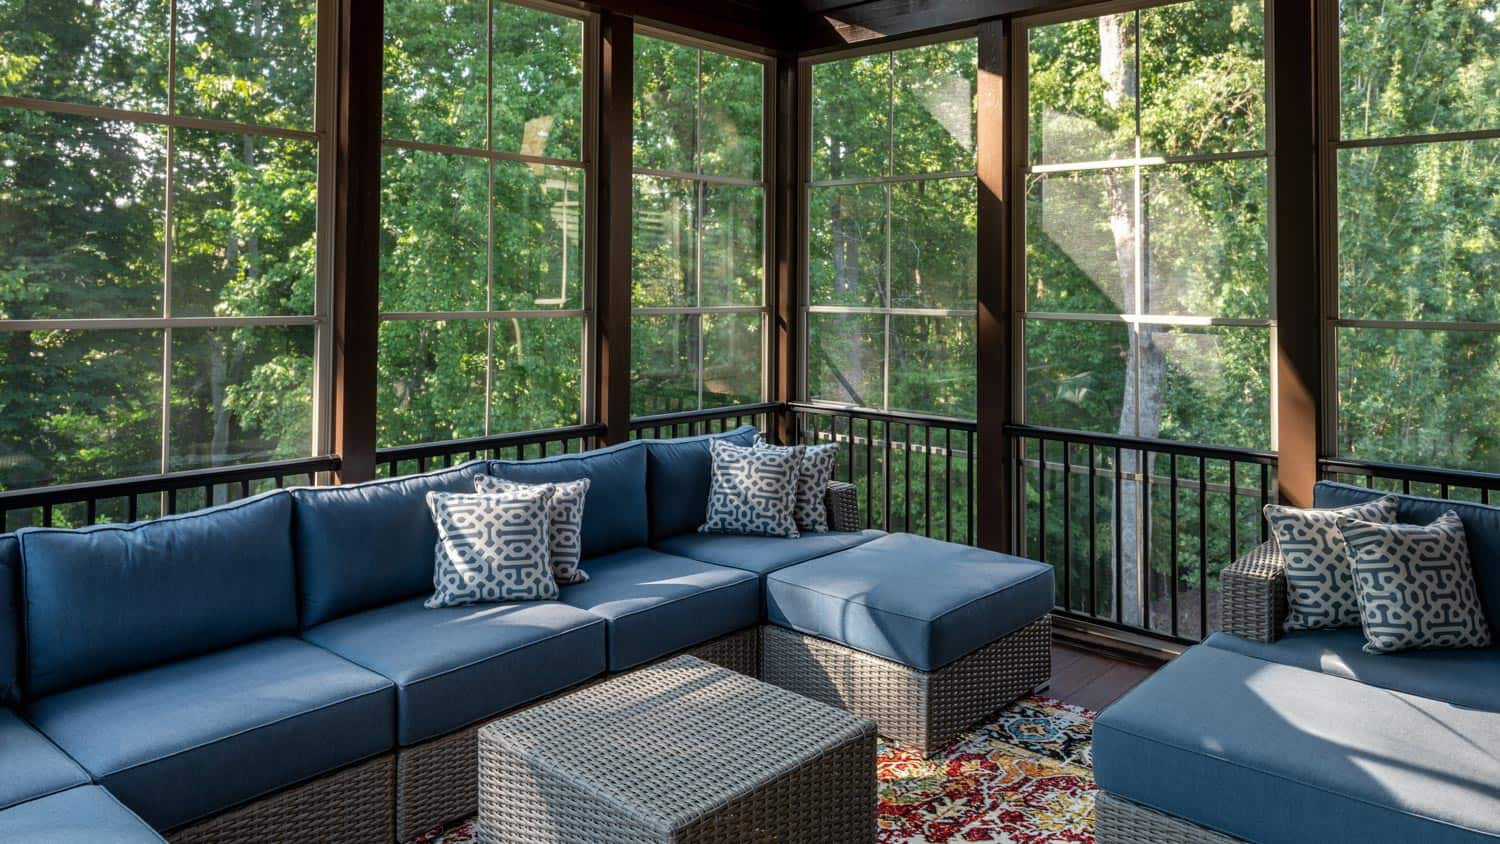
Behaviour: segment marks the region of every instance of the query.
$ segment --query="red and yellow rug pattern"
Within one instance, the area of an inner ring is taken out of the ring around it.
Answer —
[[[1091,742],[1094,711],[1033,695],[1002,711],[996,720],[960,737],[941,753],[926,757],[897,743],[881,741],[877,749],[877,769],[879,781],[878,834],[879,844],[968,844],[973,841],[994,844],[1093,844],[1095,786],[1092,775]],[[454,828],[424,835],[410,844],[470,844],[478,839],[472,820]]]

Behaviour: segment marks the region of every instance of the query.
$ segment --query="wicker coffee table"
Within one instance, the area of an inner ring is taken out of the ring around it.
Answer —
[[[862,842],[875,837],[875,723],[686,655],[598,683],[503,718],[479,730],[479,833],[484,842],[748,842]]]

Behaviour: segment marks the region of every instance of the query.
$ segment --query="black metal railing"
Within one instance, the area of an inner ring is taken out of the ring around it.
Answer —
[[[1006,430],[1012,450],[1017,554],[1053,564],[1057,571],[1057,612],[1070,617],[1141,632],[1180,643],[1198,642],[1218,627],[1220,612],[1218,576],[1223,567],[1267,538],[1261,508],[1276,499],[1276,454],[1269,452],[1204,446],[1029,426],[1009,426]]]
[[[0,507],[5,532],[28,526],[71,527],[146,520],[224,503],[285,486],[318,484],[324,474],[336,471],[341,463],[336,455],[234,466],[216,467],[179,472],[0,492]]]
[[[798,440],[804,444],[838,443],[842,446],[835,477],[857,485],[866,526],[970,544],[975,542],[974,508],[978,484],[974,473],[976,424],[970,421],[895,412],[881,412],[799,403],[791,404]]]
[[[377,477],[394,477],[447,467],[478,459],[529,459],[583,451],[593,447],[606,432],[604,425],[580,425],[559,428],[421,444],[382,448],[377,450]]]
[[[1489,504],[1493,497],[1500,501],[1500,475],[1475,471],[1442,469],[1376,462],[1335,459],[1324,459],[1319,462],[1321,476],[1326,479],[1361,485],[1376,490],[1452,500]]]
[[[729,431],[746,424],[753,425],[770,436],[772,429],[772,416],[783,408],[782,404],[774,402],[668,413],[634,418],[630,423],[630,435],[632,439],[653,438],[671,438]]]

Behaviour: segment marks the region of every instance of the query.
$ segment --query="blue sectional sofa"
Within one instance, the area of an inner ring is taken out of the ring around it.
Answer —
[[[500,714],[599,677],[685,651],[757,675],[769,578],[810,561],[827,559],[886,537],[879,531],[828,532],[791,540],[696,533],[708,496],[711,438],[749,445],[758,432],[748,426],[727,433],[676,440],[648,440],[533,461],[478,461],[416,476],[343,486],[282,490],[152,522],[79,529],[26,529],[0,540],[0,841],[92,825],[101,840],[296,841],[313,829],[320,841],[402,841],[476,810],[477,727]],[[424,500],[430,490],[470,491],[475,476],[485,472],[522,482],[591,479],[581,536],[586,583],[564,587],[557,601],[428,609],[436,534]],[[1026,623],[1051,610],[1050,567],[1014,561],[1038,594]],[[939,637],[970,624],[946,606],[931,605]],[[967,635],[974,648],[1008,632],[988,620]],[[898,579],[912,549],[900,544],[889,553],[907,555],[878,577]]]
[[[1255,642],[1252,630],[1220,632],[1178,658],[1099,715],[1094,734],[1095,773],[1100,787],[1098,840],[1102,843],[1173,841],[1337,842],[1494,842],[1500,839],[1500,647],[1366,655],[1360,629],[1298,632]],[[1463,520],[1489,625],[1500,631],[1500,508],[1400,495],[1399,520],[1426,524],[1453,508]],[[1279,558],[1271,547],[1253,568],[1226,574],[1226,591],[1232,576],[1263,578],[1266,610],[1284,618]],[[1315,490],[1316,506],[1335,507],[1374,499],[1383,493],[1324,481]]]

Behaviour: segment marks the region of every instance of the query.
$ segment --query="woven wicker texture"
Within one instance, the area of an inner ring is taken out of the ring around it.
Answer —
[[[394,830],[394,757],[384,755],[277,793],[188,826],[166,836],[175,844],[301,844],[313,836],[320,842],[359,844],[391,840]]]
[[[475,814],[478,804],[478,724],[411,747],[400,749],[397,754],[396,835],[398,841],[406,841],[449,822]],[[747,628],[692,648],[684,652],[726,668],[754,676],[758,668],[758,632],[756,628]]]
[[[876,721],[881,734],[929,753],[935,751],[972,725],[1044,683],[1050,676],[1051,618],[1045,617],[935,672],[925,672],[845,646],[771,625],[762,626],[762,678],[767,682]]]
[[[830,531],[857,531],[862,529],[858,500],[858,489],[853,483],[834,481],[829,484],[825,495]]]
[[[480,730],[480,834],[483,841],[505,842],[870,841],[875,833],[875,724],[689,656],[683,656],[588,686],[493,722]]]
[[[1259,642],[1275,642],[1281,635],[1288,611],[1288,600],[1284,563],[1274,539],[1261,545],[1224,569],[1221,574],[1223,631]]]
[[[1242,840],[1197,825],[1183,819],[1168,815],[1101,790],[1096,796],[1096,844],[1244,844]]]

